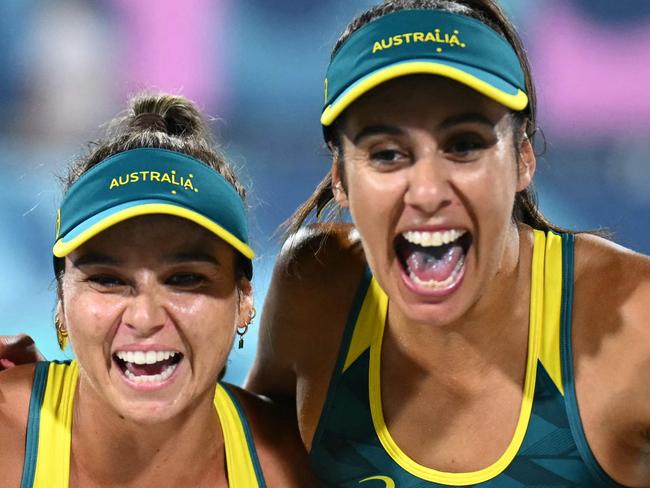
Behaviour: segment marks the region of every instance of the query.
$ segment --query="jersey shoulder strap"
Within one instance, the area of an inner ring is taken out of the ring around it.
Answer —
[[[219,383],[215,391],[214,404],[218,414],[224,437],[226,460],[229,484],[240,488],[265,488],[266,486],[256,450],[251,430],[243,409],[235,395],[226,384]]]
[[[67,488],[69,484],[70,449],[73,403],[78,377],[78,368],[76,362],[39,362],[36,367],[29,408],[25,458],[21,488]]]

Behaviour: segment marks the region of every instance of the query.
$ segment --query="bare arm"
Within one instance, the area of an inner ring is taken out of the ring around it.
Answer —
[[[309,462],[306,450],[300,439],[294,417],[284,409],[267,400],[235,387],[231,387],[238,397],[245,411],[250,424],[265,480],[268,486],[275,487],[297,488],[318,486],[309,467]]]
[[[360,244],[351,235],[351,226],[330,224],[308,228],[289,245],[285,245],[277,261],[263,310],[257,356],[246,388],[297,409],[298,420],[303,441],[309,446],[320,414],[338,352],[346,318],[362,273],[364,262]]]
[[[28,414],[28,409],[34,368],[33,364],[13,368],[9,371],[0,372],[0,486],[6,487],[20,486],[25,448],[25,438]]]
[[[37,348],[32,338],[24,334],[20,334],[13,336],[0,336],[0,371],[13,367],[20,364],[26,364],[31,363],[45,359]]]
[[[628,427],[630,448],[631,468],[630,486],[650,486],[650,258],[629,264],[638,268],[635,277],[636,284],[628,301],[621,306],[621,315],[625,323],[626,345],[621,351],[627,359],[629,366],[629,377],[623,376],[623,384],[628,383],[628,388],[622,388],[620,402],[624,411],[624,417],[629,419]]]
[[[576,243],[576,288],[574,304],[574,347],[578,404],[589,444],[601,465],[617,481],[628,486],[650,486],[650,258],[635,253],[593,236],[582,236]]]

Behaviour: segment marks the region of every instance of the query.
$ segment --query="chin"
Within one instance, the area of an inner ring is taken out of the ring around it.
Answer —
[[[117,406],[116,411],[119,416],[125,420],[137,425],[146,426],[150,426],[167,422],[178,416],[184,410],[183,406],[179,405],[175,402],[157,401],[129,401]]]
[[[432,328],[443,327],[455,323],[462,318],[468,308],[461,305],[460,300],[452,299],[436,303],[427,303],[407,301],[401,299],[393,301],[406,321],[412,323],[425,324]]]

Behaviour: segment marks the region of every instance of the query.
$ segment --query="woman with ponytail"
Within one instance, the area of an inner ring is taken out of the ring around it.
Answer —
[[[295,397],[301,434],[310,451],[311,465],[324,486],[348,487],[521,486],[650,486],[650,260],[592,234],[571,232],[553,225],[539,212],[531,185],[535,171],[536,99],[530,69],[520,38],[495,0],[389,0],[364,12],[349,24],[334,48],[325,81],[325,103],[321,118],[325,140],[332,154],[331,171],[289,223],[290,233],[278,262],[264,308],[258,357],[247,387],[270,397]],[[352,223],[304,224],[311,212],[321,215],[329,204],[348,209]]]

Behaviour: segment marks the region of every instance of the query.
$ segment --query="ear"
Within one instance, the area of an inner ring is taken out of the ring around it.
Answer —
[[[55,320],[59,322],[64,328],[65,326],[65,318],[64,307],[62,297],[57,300],[57,302],[55,310]]]
[[[239,282],[239,320],[235,327],[243,327],[248,324],[254,315],[254,304],[252,286],[250,281],[246,278],[241,278]]]
[[[349,206],[348,198],[343,185],[341,172],[340,169],[343,163],[339,160],[339,156],[335,155],[332,165],[331,173],[332,179],[332,189],[334,196],[335,200],[340,207],[345,208]]]
[[[536,159],[532,145],[528,137],[524,136],[519,148],[518,169],[518,173],[517,192],[523,191],[531,184],[536,168]]]
[[[65,322],[65,317],[62,299],[58,299],[56,308],[55,312],[54,321],[57,338],[57,341],[61,350],[61,351],[65,351],[67,345],[68,339],[68,333],[67,326]]]

